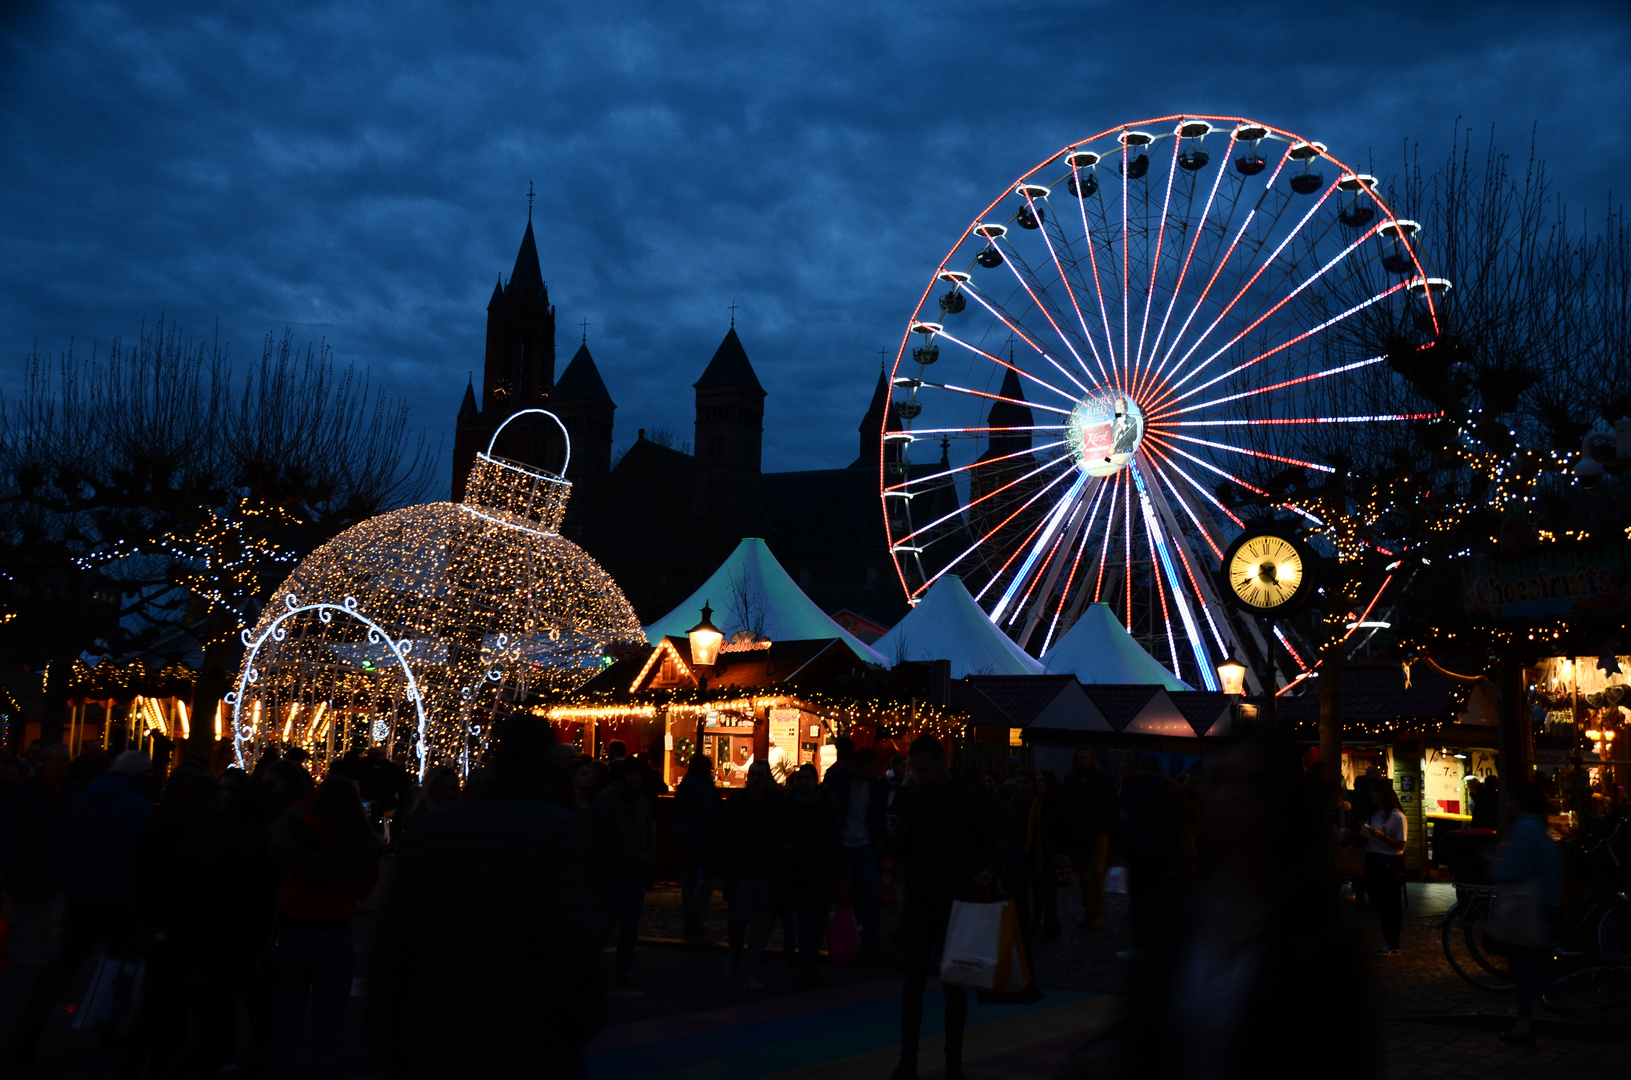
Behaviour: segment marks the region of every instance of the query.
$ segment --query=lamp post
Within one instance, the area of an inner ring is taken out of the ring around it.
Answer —
[[[712,667],[716,664],[720,647],[723,642],[724,635],[711,621],[712,610],[706,599],[701,611],[701,621],[687,632],[693,666]]]
[[[1223,692],[1230,697],[1231,717],[1230,729],[1232,733],[1238,727],[1240,716],[1240,698],[1244,691],[1244,677],[1246,673],[1246,666],[1231,654],[1217,665],[1217,670]]]

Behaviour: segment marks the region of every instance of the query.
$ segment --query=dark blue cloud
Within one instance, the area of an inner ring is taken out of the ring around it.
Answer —
[[[973,215],[1016,176],[1064,143],[1129,120],[1183,110],[1247,114],[1321,140],[1351,163],[1396,171],[1405,139],[1420,139],[1429,162],[1447,151],[1457,120],[1524,152],[1532,125],[1558,187],[1576,207],[1601,207],[1628,167],[1631,27],[1620,6],[1589,4],[789,4],[393,4],[71,4],[39,6],[5,24],[0,73],[0,375],[9,386],[26,351],[129,334],[160,311],[203,334],[217,321],[240,359],[254,355],[267,329],[327,338],[342,359],[364,364],[434,437],[449,436],[466,372],[480,367],[486,299],[520,239],[528,180],[538,187],[536,222],[565,361],[581,318],[618,405],[618,441],[642,427],[690,428],[689,386],[711,354],[736,300],[741,334],[767,388],[767,467],[820,467],[849,461],[883,345],[892,353],[929,273]]]

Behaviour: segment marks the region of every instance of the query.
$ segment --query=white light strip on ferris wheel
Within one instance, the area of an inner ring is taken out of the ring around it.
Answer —
[[[1400,283],[1366,300],[1277,346],[1171,399],[1174,405],[1220,382],[1241,371],[1306,340],[1335,324],[1352,316],[1405,287],[1405,283]],[[1169,399],[1185,379],[1171,385],[1168,395]]]
[[[947,477],[957,473],[1031,454],[1044,450],[1066,445],[1067,440],[1060,440],[1037,447],[1029,448],[993,458],[981,458],[967,465],[954,467],[940,472],[913,478],[900,484],[890,485],[882,490],[889,492],[894,492],[933,480]]]
[[[1116,371],[1112,334],[1108,320],[1107,306],[1105,302],[1092,239],[1092,232],[1087,222],[1086,213],[1087,196],[1077,199],[1084,231],[1084,237],[1089,255],[1095,290],[1098,297],[1102,321],[1106,337],[1107,352],[1110,354],[1111,370]],[[1080,168],[1072,162],[1073,175],[1080,191]],[[1126,392],[1117,380],[1116,389]]]
[[[960,506],[955,510],[899,539],[896,544],[904,543],[937,526],[972,509],[975,505],[1000,493],[1062,462],[1068,462],[1072,459],[1067,455],[1050,460],[1033,470],[971,501],[965,506]],[[1052,484],[1069,475],[1068,471],[1061,474]],[[924,588],[933,581],[932,577],[929,582],[925,582]]]
[[[1152,362],[1159,351],[1189,267],[1199,242],[1205,231],[1205,225],[1223,176],[1228,172],[1228,166],[1236,141],[1235,135],[1231,133],[1228,146],[1225,150],[1220,167],[1216,175],[1203,212],[1195,228],[1191,243],[1182,268],[1175,284],[1159,331],[1149,350]],[[1157,368],[1152,375],[1159,376],[1161,368]]]
[[[1083,528],[1075,559],[1072,561],[1069,575],[1042,646],[1039,655],[1045,655],[1050,646],[1060,618],[1071,591],[1072,585],[1090,537],[1099,507],[1102,503],[1105,489],[1111,485],[1101,483],[1098,487],[1089,510],[1088,519]]]
[[[1167,432],[1166,437],[1259,458],[1309,468],[1327,473],[1335,473],[1335,468],[1301,460],[1202,439],[1196,437]]]
[[[1174,542],[1174,546],[1218,648],[1220,656],[1227,656],[1230,651],[1217,625],[1212,608],[1190,562],[1180,529],[1180,525],[1161,490],[1161,484],[1151,485],[1152,501],[1156,504],[1158,514]],[[1151,470],[1181,504],[1203,538],[1221,558],[1221,552],[1196,517],[1194,512],[1182,498],[1152,455],[1148,461]]]
[[[936,336],[947,340],[1037,383],[1070,401],[1077,400],[1076,396],[1060,389],[1022,369],[1017,365],[1005,360],[942,330]],[[1085,393],[1091,393],[1090,389],[1078,381],[1065,369],[1045,353],[1041,354]],[[965,292],[978,297],[973,290],[965,286]]]
[[[1051,513],[1045,528],[1012,580],[1008,588],[993,610],[990,617],[993,623],[999,623],[1003,614],[1034,566],[1041,553],[1072,507],[1088,479],[1088,474],[1079,473],[1077,480],[1060,499]]]
[[[1428,413],[1398,414],[1381,414],[1334,417],[1281,418],[1214,420],[1196,420],[1163,422],[1162,427],[1206,427],[1229,426],[1292,425],[1394,421],[1404,421],[1441,418],[1442,412]]]
[[[1218,685],[1197,626],[1179,582],[1164,535],[1158,527],[1142,475],[1135,462],[1129,462],[1128,467],[1139,493],[1141,508],[1145,518],[1146,529],[1159,551],[1160,561],[1171,589],[1204,682],[1209,691],[1218,691]]]
[[[1152,457],[1161,457],[1165,465],[1171,468],[1181,476],[1205,498],[1209,500],[1219,511],[1231,520],[1238,526],[1245,527],[1240,518],[1222,504],[1212,493],[1208,491],[1175,462],[1161,453],[1152,441],[1149,446]]]
[[[1182,140],[1175,137],[1173,141],[1172,162],[1169,163],[1168,178],[1161,214],[1161,221],[1146,291],[1146,300],[1138,348],[1134,356],[1133,366],[1135,371],[1143,360],[1149,320],[1154,294],[1154,287],[1164,243],[1164,237],[1173,185],[1178,170],[1176,166]],[[1133,381],[1135,393],[1140,389],[1140,380],[1135,377]]]
[[[993,535],[1008,524],[1011,520],[1058,484],[1071,475],[1070,471],[1065,471],[1046,485],[994,528],[972,544],[954,559],[928,579],[910,595],[915,596],[926,591],[933,583],[956,566],[964,559],[975,551]],[[1043,469],[1057,464],[1061,461],[1071,461],[1068,456],[1050,462],[1027,476],[1039,472]],[[976,601],[983,595],[986,589],[982,589],[980,593],[975,596]],[[1006,486],[1012,486],[1012,483],[1017,483],[1026,477],[1022,477]],[[990,582],[988,582],[985,588],[989,588]],[[947,517],[957,516],[954,514]]]
[[[1091,373],[1075,348],[1031,287],[1025,280],[1015,263],[1018,252],[1010,242],[1006,246],[1012,255],[1004,257],[1003,261],[1035,306],[1049,323],[1056,335],[1065,345],[1084,372],[1091,379]],[[1073,382],[1077,381],[1067,373],[1067,377],[1071,377]],[[1041,231],[1045,234],[1046,230],[1042,227]],[[1027,204],[1031,205],[1027,195]],[[996,244],[995,238],[991,243]],[[1035,213],[1033,204],[1032,212]],[[1085,393],[1087,388],[1083,387]]]
[[[1273,265],[1286,246],[1299,234],[1307,223],[1337,189],[1337,182],[1333,181],[1296,226],[1282,240],[1270,255],[1246,282],[1172,369],[1172,373],[1175,377],[1177,372],[1255,284],[1258,279]],[[1204,361],[1174,384],[1174,388],[1181,385],[1205,367]]]
[[[1177,409],[1167,415],[1180,415],[1248,397],[1339,374],[1385,361],[1385,356],[1377,356],[1313,373],[1271,385],[1257,388]]]
[[[1195,304],[1175,335],[1157,370],[1157,374],[1161,373],[1176,352],[1193,319],[1198,313],[1208,294],[1222,272],[1258,211],[1258,206],[1254,205],[1243,220],[1240,227],[1221,260],[1217,264],[1207,283],[1196,297]],[[1285,163],[1290,160],[1289,149],[1271,173],[1259,198],[1259,204],[1272,188]],[[1227,162],[1221,166],[1227,169]]]
[[[1316,283],[1330,270],[1344,260],[1375,234],[1379,225],[1373,227],[1271,307],[1198,365],[1191,374],[1203,369],[1238,343],[1302,292]]]
[[[1089,330],[1078,300],[1049,235],[1046,221],[1042,221],[1041,232],[1045,243],[1054,262],[1062,283],[1076,313],[1084,334],[1084,338],[1092,353],[1104,379],[1103,385],[1108,386],[1112,381]],[[1107,352],[1112,348],[1107,340]],[[1027,193],[1026,198],[1029,203],[1031,198]],[[1087,371],[1085,363],[1082,364],[1084,371]],[[1035,213],[1034,202],[1031,207]],[[1056,218],[1055,227],[1059,226]],[[1087,375],[1092,378],[1090,371]]]

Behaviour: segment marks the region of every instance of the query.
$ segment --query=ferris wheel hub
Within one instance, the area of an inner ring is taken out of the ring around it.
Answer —
[[[1126,466],[1138,449],[1145,431],[1145,418],[1142,410],[1130,396],[1115,390],[1100,390],[1081,398],[1073,408],[1067,422],[1067,444],[1077,468],[1086,475],[1103,477],[1111,475]]]

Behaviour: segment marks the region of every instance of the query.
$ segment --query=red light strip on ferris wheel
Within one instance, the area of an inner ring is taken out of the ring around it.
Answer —
[[[894,491],[903,490],[915,484],[921,484],[933,480],[947,477],[963,471],[969,471],[982,466],[994,464],[1031,454],[1039,451],[1066,445],[1066,440],[1059,440],[1041,446],[1017,451],[994,458],[982,458],[968,465],[958,466],[939,472],[911,479],[898,484],[886,486],[884,491]],[[1002,431],[1011,429],[992,429]]]
[[[1313,469],[1327,473],[1335,473],[1335,468],[1297,459],[1220,443],[1170,432],[1164,433],[1166,437],[1250,456]]]
[[[1405,287],[1408,283],[1400,283],[1352,307],[1346,311],[1298,335],[1278,346],[1219,375],[1174,398],[1172,394],[1183,381],[1172,385],[1163,402],[1169,397],[1174,405],[1237,373],[1306,340],[1335,324],[1346,319]]]
[[[1019,254],[1011,242],[1005,245],[1011,254],[1003,258],[1004,265],[1008,268],[1027,295],[1037,310],[1041,312],[1059,339],[1066,347],[1088,378],[1092,378],[1091,372],[1074,347],[1067,336],[1060,328],[1055,320],[1021,273],[1016,263]],[[1026,201],[1034,215],[1035,209],[1029,195],[1025,195]],[[1046,228],[1044,222],[1038,221],[1039,229],[1046,237]],[[1067,371],[1067,377],[1081,386]],[[1003,238],[994,238],[991,242],[995,244]],[[1082,387],[1085,393],[1087,388]],[[1051,241],[1049,245],[1051,253]]]
[[[1134,369],[1143,362],[1150,313],[1153,302],[1155,281],[1164,245],[1164,237],[1173,185],[1177,171],[1177,161],[1182,139],[1175,134],[1173,141],[1172,161],[1169,165],[1168,180],[1161,213],[1161,222],[1146,291],[1146,302],[1141,325],[1140,339],[1137,351],[1134,355]],[[1134,376],[1134,393],[1142,392],[1144,380],[1142,376]]]
[[[1000,321],[1017,337],[1024,342],[1080,388],[1085,393],[1091,392],[1028,335],[1016,325],[1017,320],[1012,320],[989,302],[981,292],[970,283],[964,283],[963,289],[966,294],[972,297],[994,317]],[[949,334],[943,329],[936,334],[982,355],[1038,382],[1043,382],[1019,368]],[[1075,400],[1074,396],[1049,386],[1054,391],[1071,400]]]
[[[1148,447],[1154,457],[1158,458],[1181,476],[1198,492],[1238,526],[1244,527],[1242,520],[1226,507],[1211,493],[1201,485],[1180,466],[1169,458],[1152,442]],[[1210,536],[1207,541],[1211,543]]]
[[[1441,411],[1429,413],[1360,415],[1341,417],[1283,418],[1167,421],[1162,427],[1205,427],[1228,426],[1292,425],[1397,421],[1403,421],[1440,418],[1445,414]]]
[[[1075,576],[1089,540],[1099,507],[1102,502],[1104,491],[1107,485],[1101,483],[1097,489],[1086,522],[1083,527],[1075,558],[1071,562],[1065,585],[1046,635],[1039,655],[1045,655],[1049,649],[1060,618],[1071,591]]]
[[[1262,393],[1268,392],[1343,373],[1384,361],[1385,357],[1379,356],[1312,373],[1278,383],[1184,407],[1161,415],[1180,415]]]
[[[1107,307],[1104,297],[1092,237],[1092,232],[1087,223],[1086,212],[1087,197],[1078,198],[1078,203],[1093,276],[1094,287],[1098,297],[1102,321],[1106,337],[1107,351],[1110,355],[1112,373],[1118,371],[1116,364],[1112,333],[1108,319]],[[1080,190],[1080,168],[1072,161],[1073,174]],[[1115,378],[1115,388],[1123,393],[1127,393],[1119,378]]]
[[[1059,258],[1044,223],[1040,231],[1069,298],[1076,313],[1084,335],[1084,339],[1088,345],[1104,379],[1103,385],[1108,386],[1113,382],[1088,328],[1086,319],[1080,307],[1078,299]],[[1025,197],[1035,214],[1035,207],[1028,192]],[[1107,351],[1111,351],[1111,345],[1107,340]],[[1086,364],[1082,363],[1085,372]],[[1079,355],[1077,362],[1081,363]],[[1091,372],[1087,373],[1091,379]]]
[[[970,509],[974,506],[1062,462],[1068,462],[1072,459],[1067,455],[1046,462],[1035,469],[973,500],[966,506],[957,509],[895,541],[896,545],[904,543]],[[924,585],[932,583],[932,579]],[[1068,472],[1060,475],[1066,476]]]
[[[909,595],[915,596],[923,592],[942,576],[958,564],[965,558],[976,550],[998,531],[1004,527],[1040,497],[1059,483],[1070,476],[1071,472],[1068,471],[1060,474],[1060,476],[1051,481],[1000,523],[969,547],[939,571],[931,577],[921,586]],[[1043,468],[1056,464],[1061,460],[1069,462],[1070,458],[1066,457],[1048,463],[1048,466],[1043,466]],[[1021,477],[1006,487],[1025,479],[1027,477]],[[996,490],[988,495],[979,500],[997,494]],[[948,515],[947,518],[940,519],[943,521],[954,515]],[[1035,471],[1040,472],[1041,468]],[[975,505],[970,502],[970,506]],[[911,539],[909,537],[902,539]],[[1027,476],[1035,474],[1027,474]]]
[[[1194,353],[1259,279],[1275,262],[1286,246],[1295,238],[1328,198],[1337,190],[1337,181],[1333,181],[1296,226],[1280,243],[1222,310],[1173,368],[1172,375],[1176,376],[1179,369]],[[1174,383],[1174,390],[1207,365],[1204,361]]]

